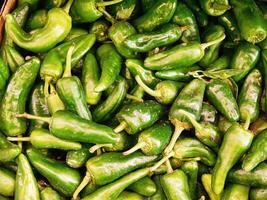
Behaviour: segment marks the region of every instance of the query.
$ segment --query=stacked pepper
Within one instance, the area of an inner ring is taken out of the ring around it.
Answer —
[[[265,116],[267,111],[267,38],[266,3],[261,0],[180,0],[112,0],[108,1],[84,0],[18,0],[15,10],[5,17],[5,29],[0,51],[0,199],[37,200],[81,199],[86,200],[193,200],[201,199],[222,200],[264,200],[267,196],[267,120]]]

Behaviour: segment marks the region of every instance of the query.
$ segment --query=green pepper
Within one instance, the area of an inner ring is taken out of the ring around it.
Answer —
[[[62,101],[59,97],[57,92],[55,88],[51,83],[50,85],[50,92],[47,98],[47,104],[49,111],[50,114],[52,115],[56,112],[60,110],[65,110],[65,107]]]
[[[212,175],[210,174],[204,174],[201,176],[201,180],[206,192],[207,192],[210,199],[211,200],[220,200],[221,198],[221,194],[215,194],[212,189],[211,185],[212,179]]]
[[[94,155],[90,153],[88,149],[92,146],[91,145],[85,144],[83,144],[81,149],[77,150],[68,151],[66,157],[66,164],[71,167],[74,168],[79,168],[85,165],[85,164],[89,158],[94,156]]]
[[[225,35],[224,35],[219,38],[213,41],[206,43],[201,44],[196,42],[191,43],[187,44],[180,44],[170,49],[148,57],[145,59],[144,64],[145,68],[152,70],[163,70],[174,69],[182,67],[187,67],[191,66],[202,59],[205,53],[205,49],[213,45],[221,42],[225,37]]]
[[[147,10],[143,15],[133,21],[133,23],[136,27],[139,32],[147,32],[152,31],[158,27],[169,22],[171,19],[175,11],[177,5],[177,1],[175,0],[157,0],[152,7]]]
[[[76,76],[72,76],[71,71],[71,58],[75,47],[71,46],[68,51],[66,60],[66,64],[64,73],[61,79],[58,80],[56,84],[56,89],[60,98],[63,102],[67,110],[73,111],[73,112],[78,114],[80,117],[88,120],[92,120],[92,116],[87,105],[85,94],[80,79]]]
[[[16,175],[15,195],[15,200],[23,200],[27,199],[32,200],[40,200],[40,197],[36,179],[35,178],[31,167],[29,161],[28,161],[26,156],[22,154],[21,153],[18,157],[18,167]]]
[[[116,80],[115,87],[105,101],[97,105],[93,111],[93,117],[94,121],[99,122],[110,120],[116,113],[115,113],[121,105],[126,96],[127,90],[127,84],[124,78],[120,77]]]
[[[61,139],[56,137],[51,134],[50,134],[48,130],[39,128],[40,129],[35,129],[31,131],[31,133],[29,137],[18,137],[16,138],[12,137],[8,137],[8,140],[11,141],[16,141],[21,142],[25,141],[27,142],[31,142],[32,146],[36,148],[43,149],[52,149],[71,150],[77,150],[81,149],[81,144],[76,142],[73,142]]]
[[[91,23],[102,17],[104,15],[112,21],[114,21],[114,19],[105,11],[105,7],[111,5],[116,4],[122,2],[122,0],[103,1],[89,0],[76,0],[73,4],[71,10],[71,16],[72,18],[74,23]]]
[[[39,5],[40,0],[18,0],[17,4],[19,5],[17,6],[20,6],[24,4],[28,4],[30,7],[32,11],[36,10]]]
[[[131,200],[145,200],[145,197],[133,192],[123,191],[116,200],[126,200],[124,199]]]
[[[73,193],[78,185],[79,185],[81,178],[79,172],[74,169],[70,168],[66,165],[64,164],[49,158],[45,156],[41,153],[38,151],[34,149],[27,149],[27,155],[31,163],[37,171],[45,177],[54,188],[65,195],[65,196],[70,197]]]
[[[214,124],[216,124],[218,120],[218,115],[217,117],[218,113],[217,111],[210,103],[206,102],[203,102],[202,107],[201,116],[200,121],[202,122],[206,122]]]
[[[115,19],[120,20],[129,20],[135,18],[140,12],[141,6],[139,1],[137,0],[125,0],[117,4],[112,5],[108,7],[108,11],[111,15],[115,16]]]
[[[31,33],[26,33],[19,25],[11,14],[8,14],[6,17],[5,29],[13,41],[19,46],[23,48],[32,52],[37,53],[45,52],[49,50],[55,46],[55,45],[64,40],[65,37],[67,36],[71,29],[72,23],[71,17],[68,15],[68,11],[73,1],[74,0],[69,0],[69,1],[64,8],[53,8],[48,11],[47,17],[47,21],[44,27],[35,31]]]
[[[240,114],[238,106],[236,101],[231,90],[227,84],[221,80],[217,79],[212,79],[207,85],[207,89],[206,91],[207,97],[210,103],[221,113],[222,113],[225,118],[230,121],[238,121],[240,117]]]
[[[89,32],[84,29],[76,27],[73,27],[69,33],[64,40],[65,42],[73,40],[73,39],[83,35],[87,35],[88,33]]]
[[[101,69],[102,69],[101,75],[99,81],[94,90],[96,92],[101,92],[105,90],[114,83],[118,76],[120,72],[122,63],[122,59],[121,57],[112,44],[102,44],[97,50],[97,55],[99,59]]]
[[[140,133],[138,137],[138,140],[137,144],[127,151],[124,152],[123,155],[128,155],[138,150],[139,149],[146,155],[156,155],[161,153],[170,141],[172,133],[172,129],[171,125],[167,122],[162,122],[157,124],[156,124],[145,130]]]
[[[51,188],[51,187],[47,187],[41,191],[40,194],[41,200],[62,200],[62,197],[58,194],[59,193]]]
[[[263,69],[264,81],[264,88],[267,88],[267,48],[265,51],[264,49],[261,53],[261,57]],[[267,107],[267,100],[266,102],[267,98],[267,94],[265,90],[265,96],[263,97],[265,101],[264,108],[266,111]]]
[[[188,183],[190,195],[192,200],[198,199],[197,198],[196,193],[197,187],[198,169],[198,163],[195,161],[187,161],[189,162],[185,162],[181,167],[182,171],[187,175],[188,179]]]
[[[14,172],[3,167],[0,167],[0,194],[6,196],[14,196],[15,186],[15,174]]]
[[[157,189],[156,188],[156,193],[152,196],[147,199],[148,200],[166,200],[166,198],[162,187],[160,181],[160,177],[161,176],[157,175],[153,177],[153,181],[155,182]]]
[[[147,128],[148,128],[156,122],[164,113],[164,107],[154,101],[150,100],[146,101],[142,102],[144,103],[138,102],[133,102],[127,105],[123,106],[121,110],[117,113],[116,117],[120,123],[120,125],[114,129],[114,132],[118,133],[124,130],[128,133],[131,134],[135,134]]]
[[[27,128],[26,125],[26,121],[23,119],[19,119],[15,117],[16,114],[23,113],[25,110],[26,101],[29,93],[33,85],[39,71],[40,65],[40,61],[37,57],[33,57],[18,69],[13,75],[7,86],[6,92],[2,100],[0,118],[1,122],[1,129],[6,135],[11,136],[15,136],[20,135],[25,133]]]
[[[205,85],[204,81],[196,79],[194,79],[184,87],[177,97],[172,106],[169,112],[169,119],[175,127],[175,131],[174,132],[171,140],[169,144],[166,148],[164,152],[167,154],[168,153],[172,150],[174,146],[176,141],[184,129],[190,129],[192,126],[185,115],[181,112],[188,112],[194,118],[198,121],[200,118],[205,89]]]
[[[155,3],[155,1],[153,0],[141,0],[142,10],[143,12],[147,12]]]
[[[244,78],[249,72],[250,70],[254,68],[259,59],[260,53],[260,48],[250,43],[244,42],[240,44],[235,51],[230,64],[230,68],[235,69],[240,69],[243,71],[238,75],[234,76],[233,79],[237,82]]]
[[[129,189],[131,191],[135,192],[141,195],[148,197],[154,195],[156,191],[156,186],[152,179],[151,179],[147,176],[139,180],[132,184],[128,187],[126,188]]]
[[[247,186],[236,184],[231,184],[229,185],[228,185],[222,195],[222,200],[231,200],[239,198],[237,199],[241,200],[249,200],[249,189],[251,189]]]
[[[266,38],[267,34],[267,25],[262,12],[258,7],[254,0],[245,0],[241,2],[237,0],[230,0],[230,2],[233,7],[233,9],[241,35],[245,40],[251,43],[257,43],[262,41]]]
[[[116,135],[110,127],[93,122],[82,118],[69,111],[56,111],[52,117],[44,117],[34,116],[26,113],[17,115],[17,117],[22,118],[33,119],[37,119],[42,120],[48,123],[50,132],[57,137],[68,140],[77,142],[106,144],[107,143],[115,143],[119,140],[119,136]]]
[[[0,98],[1,100],[4,94],[6,89],[6,85],[8,84],[8,81],[10,74],[8,66],[0,56]]]
[[[189,200],[191,199],[190,194],[188,183],[188,179],[185,173],[181,170],[178,169],[173,172],[168,174],[166,174],[160,177],[160,181],[165,194],[168,200]]]
[[[212,187],[213,191],[217,194],[220,194],[223,190],[225,183],[226,178],[229,171],[238,161],[249,148],[252,142],[253,138],[253,134],[249,131],[245,129],[238,124],[233,124],[227,131],[224,136],[223,139],[221,146],[218,153],[218,157],[215,166],[213,170],[212,179]]]
[[[29,31],[31,31],[35,29],[43,28],[45,25],[47,21],[47,10],[43,9],[41,9],[36,11],[32,14],[31,14],[26,23],[26,29]]]
[[[251,122],[253,122],[258,118],[260,109],[260,100],[262,87],[261,89],[262,81],[262,77],[260,71],[257,69],[255,69],[249,73],[244,82],[240,92],[238,101],[240,112],[240,114],[241,120],[246,122],[248,127]]]
[[[186,43],[195,41],[200,42],[199,32],[197,24],[196,19],[193,13],[186,4],[180,1],[178,1],[177,4],[177,6],[172,18],[172,23],[185,27],[183,28],[185,29],[182,34],[181,41],[185,42]]]
[[[232,12],[228,11],[222,15],[218,17],[218,21],[225,29],[227,33],[227,37],[229,37],[230,41],[236,43],[240,42],[241,38],[241,36],[237,22]]]
[[[96,40],[99,42],[104,42],[108,40],[108,31],[110,27],[110,23],[108,21],[101,19],[100,19],[96,21],[91,24],[89,28],[89,33],[91,33],[96,35]]]
[[[155,74],[155,76],[161,79],[171,80],[173,81],[177,81],[188,82],[192,80],[192,78],[189,74],[189,72],[199,70],[200,68],[200,67],[196,65],[191,65],[193,66],[186,67],[182,67],[175,69],[167,70],[157,71]]]
[[[14,160],[21,152],[21,148],[18,146],[8,141],[5,136],[1,133],[0,134],[0,162],[8,162]]]
[[[217,43],[205,49],[205,53],[201,60],[197,63],[201,66],[205,68],[207,66],[208,66],[216,60],[219,56],[219,52],[221,44],[221,42],[219,43]],[[207,27],[204,33],[203,42],[205,42],[207,43],[215,40],[221,37],[225,34],[225,32],[224,28],[220,25],[212,25],[208,27]]]
[[[44,91],[44,84],[42,83],[38,83],[40,84],[35,85],[30,96],[29,105],[29,113],[35,115],[42,116],[44,117],[49,116],[49,112],[47,103],[45,98]],[[32,129],[35,128],[46,128],[47,126],[45,122],[40,121],[36,120],[33,120],[32,119],[30,128]]]
[[[207,66],[204,67],[208,70],[214,71],[218,70],[222,70],[228,68],[230,64],[230,58],[232,58],[228,55],[222,55],[222,56],[218,58],[210,64]]]
[[[250,171],[255,168],[258,164],[266,160],[267,158],[266,152],[267,152],[266,144],[267,142],[267,130],[264,130],[264,131],[257,135],[257,136],[253,141],[253,142],[249,151],[245,157],[242,164],[242,168],[246,171]]]
[[[228,0],[200,0],[200,4],[202,8],[208,15],[215,16],[219,16],[223,14],[229,9],[230,9],[230,4],[229,6]]]
[[[183,28],[173,24],[165,24],[167,25],[163,25],[160,29],[153,32],[135,34],[131,35],[124,40],[124,44],[130,49],[136,52],[148,52],[152,50],[157,47],[160,47],[168,45],[173,43],[179,40],[184,30],[187,30],[187,27]]]
[[[24,58],[15,48],[8,45],[3,45],[4,56],[2,57],[6,59],[6,63],[8,64],[10,70],[14,73],[17,69],[18,68],[25,63],[25,59]]]
[[[264,188],[252,188],[250,191],[250,200],[266,200],[267,195],[267,191],[266,187]]]
[[[56,7],[60,7],[67,1],[65,0],[46,0],[44,1],[42,7],[43,5],[46,9],[50,9]]]
[[[123,156],[122,153],[116,152],[111,152],[109,153],[105,153],[94,157],[89,159],[86,164],[87,171],[85,176],[79,187],[78,187],[73,195],[73,198],[76,199],[80,191],[90,182],[94,183],[94,185],[104,185],[111,182],[128,173],[136,169],[143,167],[148,164],[156,160],[158,156],[146,156],[139,152],[136,152],[127,156]],[[130,184],[126,186],[127,188]]]
[[[128,58],[135,58],[139,55],[135,51],[131,49],[124,43],[125,39],[132,35],[136,34],[136,30],[135,29],[130,23],[125,21],[120,21],[122,22],[118,22],[112,25],[108,32],[109,37],[113,42],[117,50],[123,57]]]

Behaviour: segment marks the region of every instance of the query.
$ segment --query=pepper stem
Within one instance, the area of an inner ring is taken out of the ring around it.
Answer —
[[[78,198],[79,193],[84,189],[82,188],[86,188],[85,187],[91,180],[91,174],[87,171],[85,176],[79,186],[78,186],[73,194],[73,200],[77,200]]]
[[[170,142],[166,148],[165,147],[164,153],[165,155],[170,153],[172,150],[175,144],[181,133],[184,129],[183,127],[179,126],[176,125],[175,128],[174,134],[173,134]]]
[[[249,115],[247,115],[246,120],[243,126],[244,129],[248,130],[248,129],[250,125],[251,119]]]
[[[65,5],[63,8],[63,9],[66,13],[70,13],[69,12],[74,0],[69,0]]]
[[[119,133],[123,131],[127,126],[127,123],[124,121],[122,121],[114,130],[115,133]]]
[[[132,100],[139,102],[143,102],[143,99],[137,97],[133,95],[127,94],[126,93],[126,98]]]
[[[142,148],[146,145],[145,142],[140,142],[138,143],[130,149],[124,152],[123,153],[124,157],[125,156],[129,155]]]
[[[22,113],[24,114],[17,114],[16,117],[19,118],[23,118],[37,120],[43,121],[49,124],[51,123],[52,118],[50,117],[44,117],[32,115],[27,113]]]
[[[46,76],[44,82],[44,92],[46,99],[49,95],[49,86],[52,80],[52,77],[50,76]]]
[[[187,112],[183,110],[180,110],[180,114],[181,113],[186,116],[191,123],[193,125],[197,132],[201,133],[203,129],[203,128],[200,123],[199,123]]]
[[[173,172],[173,168],[172,168],[169,158],[165,163],[167,168],[167,172],[168,174]]]
[[[66,64],[64,72],[62,77],[70,77],[72,76],[71,71],[71,62],[72,56],[75,48],[74,44],[73,46],[72,44],[68,50],[66,60]]]
[[[168,159],[174,156],[174,152],[172,150],[170,153],[165,156],[153,166],[151,168],[150,166],[150,171],[153,172],[154,171],[164,163],[168,160],[170,160]]]
[[[102,150],[101,149],[97,149],[97,151],[96,155],[98,156],[102,154]]]
[[[112,23],[113,24],[115,24],[117,21],[106,11],[104,7],[99,7],[98,9],[104,16],[105,14],[106,19]]]
[[[215,44],[219,43],[224,40],[226,36],[225,35],[224,33],[222,36],[217,39],[210,42],[201,44],[201,48],[204,50],[210,46],[214,45]]]
[[[29,142],[30,141],[30,137],[8,137],[6,138],[10,141],[26,142]]]
[[[89,149],[90,154],[91,153],[93,153],[99,149],[101,149],[103,147],[107,147],[111,148],[112,146],[112,144],[97,144],[93,146]]]
[[[153,90],[144,83],[140,77],[141,76],[136,75],[138,76],[135,76],[135,79],[139,86],[143,88],[146,93],[147,93],[151,96],[158,97],[160,96],[160,93],[157,91]]]
[[[108,6],[122,2],[124,0],[114,0],[112,1],[108,1],[100,2],[96,3],[97,7],[103,7]]]

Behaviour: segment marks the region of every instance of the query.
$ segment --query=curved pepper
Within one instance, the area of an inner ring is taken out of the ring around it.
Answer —
[[[229,9],[230,9],[230,4],[229,6],[228,0],[200,0],[200,4],[202,8],[208,15],[215,16],[219,16],[223,14]]]
[[[120,125],[113,130],[117,133],[123,130],[130,134],[135,134],[145,129],[150,127],[152,125],[163,115],[164,111],[164,107],[154,101],[150,100],[146,101],[142,102],[144,103],[138,102],[134,102],[124,106],[122,108],[117,114],[116,117],[119,121]]]
[[[98,20],[92,23],[90,27],[89,28],[89,33],[95,34],[96,36],[96,40],[99,42],[104,42],[108,40],[108,31],[110,27],[110,23],[108,21],[101,19]]]
[[[112,44],[102,44],[97,50],[97,55],[99,59],[101,70],[102,68],[100,79],[94,90],[96,91],[94,92],[101,92],[105,90],[114,83],[118,76],[120,72],[122,63],[122,59],[121,57]]]
[[[220,194],[223,190],[225,183],[226,178],[229,171],[238,161],[244,154],[249,148],[252,142],[253,138],[253,134],[249,131],[248,131],[243,128],[238,124],[233,124],[227,131],[224,136],[223,139],[221,146],[218,153],[218,157],[215,166],[213,170],[212,179],[212,187],[213,191],[217,194]]]
[[[8,14],[6,17],[5,29],[14,42],[19,46],[27,50],[37,53],[45,52],[49,50],[55,46],[55,45],[64,40],[65,37],[67,36],[71,29],[72,23],[71,17],[68,15],[68,11],[73,1],[74,0],[69,0],[64,9],[60,8],[53,8],[48,11],[47,21],[46,25],[42,28],[35,31],[31,33],[27,33],[23,31],[23,30],[18,24],[12,15]]]
[[[250,149],[244,159],[242,165],[242,169],[244,169],[246,171],[250,171],[255,168],[258,164],[266,160],[267,158],[267,130],[266,130],[257,135],[257,136],[253,141]]]
[[[36,150],[32,149],[27,149],[27,155],[31,163],[37,171],[45,177],[53,187],[65,195],[69,197],[72,195],[76,188],[79,184],[81,177],[78,171],[69,167],[64,164],[49,158],[43,155],[43,154]]]
[[[266,200],[267,194],[267,189],[266,187],[264,188],[252,188],[250,191],[250,200]]]
[[[249,189],[251,189],[247,186],[236,184],[232,184],[228,185],[222,195],[222,200],[231,200],[237,198],[240,200],[249,200]]]
[[[156,186],[153,180],[147,176],[141,179],[132,184],[128,187],[126,188],[129,189],[131,191],[135,192],[141,195],[148,197],[152,196],[156,191]]]
[[[171,139],[172,131],[171,125],[167,122],[163,122],[154,125],[146,130],[141,132],[138,137],[138,141],[137,144],[130,149],[124,152],[123,155],[128,155],[138,150],[139,149],[146,155],[156,155],[161,153],[167,145]]]
[[[194,42],[195,43],[184,44],[180,44],[170,49],[163,52],[158,53],[154,55],[150,56],[145,59],[144,64],[145,68],[152,70],[166,70],[190,66],[194,64],[202,59],[205,53],[205,49],[213,45],[221,42],[225,38],[225,34],[223,36],[213,41],[206,43],[201,44]]]
[[[36,11],[32,14],[31,14],[26,23],[26,29],[29,31],[31,31],[35,29],[43,28],[47,22],[47,10],[43,9],[41,9]]]
[[[15,186],[15,173],[12,171],[2,167],[0,167],[0,195],[9,196],[14,196]]]
[[[21,151],[20,147],[8,141],[5,136],[1,133],[0,134],[0,162],[8,162],[14,160],[21,152]]]
[[[0,111],[1,125],[1,129],[6,135],[11,136],[15,136],[20,135],[25,133],[27,128],[26,125],[26,121],[23,119],[19,119],[14,116],[25,111],[26,101],[29,93],[34,83],[40,68],[40,61],[37,57],[33,57],[18,69],[13,75],[7,87],[6,92],[3,98]]]
[[[266,38],[267,34],[267,25],[261,10],[258,7],[255,1],[253,0],[245,0],[241,2],[237,0],[230,0],[230,2],[233,7],[233,9],[241,35],[245,40],[251,43],[257,43],[262,41]]]
[[[152,31],[158,27],[169,22],[171,19],[175,11],[177,5],[177,1],[175,0],[159,0],[154,3],[152,7],[147,10],[143,15],[133,21],[133,23],[136,27],[139,32],[147,32]]]
[[[63,198],[57,193],[59,192],[57,192],[50,187],[47,187],[40,192],[40,196],[42,200],[60,200]]]

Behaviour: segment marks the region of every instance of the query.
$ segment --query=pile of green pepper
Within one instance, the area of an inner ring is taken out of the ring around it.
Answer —
[[[265,0],[86,0],[18,0],[13,11],[5,16],[4,36],[0,48],[0,200],[62,200],[66,199],[101,200],[267,200],[267,4]]]

